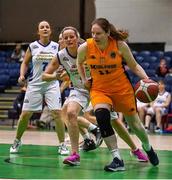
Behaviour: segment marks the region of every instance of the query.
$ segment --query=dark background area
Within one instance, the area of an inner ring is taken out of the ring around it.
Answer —
[[[94,0],[47,0],[27,0],[29,1],[23,0],[0,0],[0,42],[30,42],[37,38],[37,26],[39,22],[43,20],[47,20],[52,26],[54,31],[52,39],[56,41],[60,32],[63,27],[68,26],[73,26],[77,28],[80,32],[82,37],[88,36],[90,28],[90,24],[95,17],[95,13]]]
[[[76,27],[79,31],[82,38],[90,37],[90,25],[92,21],[96,18],[95,0],[34,0],[0,0],[0,50],[6,49],[8,44],[8,49],[13,49],[16,43],[21,42],[23,43],[23,47],[25,50],[29,43],[37,38],[37,26],[39,22],[43,20],[47,20],[51,24],[53,31],[52,40],[58,41],[58,36],[62,28],[66,26],[72,26]],[[164,51],[165,46],[165,42],[147,43],[143,43],[137,42],[139,43],[128,43],[132,50],[140,51],[145,50],[149,50],[153,51],[160,50]]]

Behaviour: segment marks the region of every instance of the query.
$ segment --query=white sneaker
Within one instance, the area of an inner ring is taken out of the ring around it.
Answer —
[[[63,155],[69,155],[70,153],[70,152],[65,143],[63,143],[59,145],[58,150],[58,154]]]
[[[20,140],[15,139],[13,144],[10,148],[10,153],[18,153],[19,151],[20,146],[22,145]]]
[[[159,133],[160,135],[161,131],[161,130],[158,126],[154,131],[156,132],[154,133]]]

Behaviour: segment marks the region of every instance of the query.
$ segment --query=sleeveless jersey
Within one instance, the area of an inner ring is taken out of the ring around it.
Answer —
[[[167,99],[170,94],[170,93],[166,91],[162,94],[158,94],[158,95],[154,102],[153,106],[160,106],[164,103],[165,103]]]
[[[128,90],[128,87],[131,87],[131,84],[128,79],[125,73],[124,74],[124,69],[122,63],[122,58],[118,50],[116,41],[110,37],[109,38],[109,44],[107,48],[102,52],[97,46],[95,42],[92,38],[88,39],[87,40],[87,47],[86,62],[90,69],[91,76],[93,81],[92,82],[92,90],[96,91],[100,91],[110,93],[120,92],[122,95],[123,91],[125,94]]]
[[[60,61],[60,62],[66,70],[68,74],[70,77],[70,79],[72,83],[73,87],[83,91],[87,91],[84,87],[84,86],[81,79],[77,69],[76,62],[76,57],[73,57],[69,54],[67,49],[65,48],[63,49],[62,50],[58,52],[58,57]],[[89,78],[89,69],[85,70],[87,71],[87,75]]]
[[[31,66],[31,70],[28,79],[28,85],[40,86],[41,85],[54,85],[58,82],[57,81],[45,82],[47,81],[42,81],[42,74],[48,64],[52,59],[57,54],[59,46],[56,42],[51,41],[45,46],[39,43],[39,41],[33,41],[29,46],[32,57]]]

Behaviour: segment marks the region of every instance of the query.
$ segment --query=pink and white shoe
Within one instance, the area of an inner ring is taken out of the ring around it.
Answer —
[[[78,154],[75,152],[68,157],[64,159],[63,163],[66,164],[73,166],[81,165],[80,164],[80,158],[79,154]]]
[[[147,156],[139,149],[134,150],[136,151],[130,151],[130,154],[136,158],[139,162],[148,162],[149,161]]]

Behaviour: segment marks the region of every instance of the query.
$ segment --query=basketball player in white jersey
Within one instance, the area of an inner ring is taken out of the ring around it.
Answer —
[[[43,75],[43,80],[50,81],[57,79],[56,74],[54,74],[54,71],[59,68],[59,63],[63,65],[69,75],[73,85],[73,89],[70,92],[70,94],[68,98],[65,102],[63,108],[63,112],[65,112],[67,121],[67,125],[71,143],[72,154],[67,158],[64,161],[65,164],[74,165],[78,165],[80,164],[79,147],[78,143],[79,141],[79,130],[77,118],[79,114],[80,111],[87,108],[89,100],[89,93],[84,87],[82,83],[76,67],[76,59],[79,40],[79,34],[77,30],[73,27],[67,27],[62,30],[62,32],[63,38],[65,42],[67,48],[63,49],[59,51],[57,57],[53,58],[53,59],[46,69]]]
[[[41,21],[38,25],[38,30],[39,40],[32,42],[27,49],[25,57],[21,65],[20,71],[19,84],[23,84],[26,81],[25,76],[28,69],[30,62],[32,67],[28,80],[27,84],[28,84],[26,93],[21,114],[18,123],[16,137],[13,144],[10,149],[10,153],[17,153],[21,145],[21,138],[27,127],[29,120],[34,112],[42,111],[43,101],[44,99],[56,123],[56,131],[59,139],[60,145],[58,150],[60,154],[68,154],[69,152],[64,142],[65,138],[64,124],[60,117],[61,109],[61,97],[59,85],[59,81],[54,81],[48,82],[42,81],[42,74],[48,64],[57,53],[59,46],[57,43],[50,40],[51,31],[51,27],[47,21]]]

